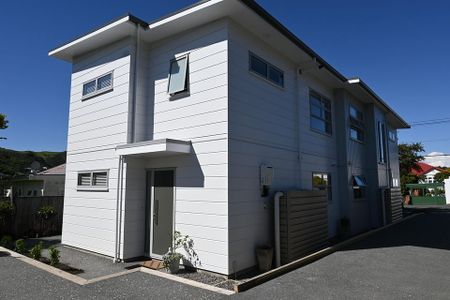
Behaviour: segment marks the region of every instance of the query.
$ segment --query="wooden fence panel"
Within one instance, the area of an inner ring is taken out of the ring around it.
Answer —
[[[285,264],[305,256],[321,248],[327,244],[328,240],[328,218],[327,214],[328,208],[328,203],[326,191],[293,191],[288,193],[280,199],[280,244],[281,264]]]
[[[15,197],[13,200],[15,211],[13,216],[10,220],[10,224],[11,234],[16,237],[34,237],[38,234],[39,236],[48,235],[56,235],[61,234],[62,228],[64,197],[60,196],[46,196],[42,197]],[[38,211],[41,207],[50,205],[55,208],[56,215],[45,221],[38,215]]]

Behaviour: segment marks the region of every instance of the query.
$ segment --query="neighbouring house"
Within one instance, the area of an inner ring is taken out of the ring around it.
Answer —
[[[150,23],[127,15],[51,51],[48,55],[72,63],[63,234],[62,243],[112,257],[116,260],[145,256],[160,258],[168,249],[173,231],[177,230],[192,237],[201,264],[199,268],[227,275],[256,266],[255,247],[273,243],[273,196],[276,191],[323,189],[328,191],[328,231],[330,237],[336,235],[341,218],[348,218],[352,234],[381,226],[384,222],[383,191],[399,186],[397,130],[410,126],[361,80],[346,78],[294,35],[253,0],[213,0],[203,1]]]
[[[29,175],[28,178],[21,178],[8,181],[9,188],[5,189],[4,196],[10,197],[12,192],[13,196],[24,197],[53,196],[64,196],[65,176],[65,164],[62,164],[53,168],[40,172],[35,175]]]
[[[419,179],[419,183],[433,183],[435,182],[434,178],[436,174],[443,172],[447,172],[441,168],[433,166],[423,162],[418,162],[417,165],[419,167],[411,170],[411,174],[414,175],[421,177],[421,179]]]

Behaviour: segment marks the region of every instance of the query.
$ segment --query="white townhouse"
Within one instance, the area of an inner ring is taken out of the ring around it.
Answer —
[[[333,237],[342,218],[349,220],[351,232],[356,233],[384,224],[382,190],[399,186],[399,173],[396,131],[400,128],[409,128],[408,124],[361,80],[346,78],[294,35],[253,0],[205,0],[150,23],[127,15],[51,51],[50,56],[72,63],[63,231],[62,243],[123,260],[144,256],[159,258],[167,251],[174,229],[191,236],[201,263],[198,268],[228,275],[256,266],[255,246],[273,243],[273,196],[276,191],[328,189],[328,236]],[[261,187],[261,173],[268,175],[269,180]]]

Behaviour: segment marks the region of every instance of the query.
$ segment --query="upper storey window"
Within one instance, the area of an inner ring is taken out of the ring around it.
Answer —
[[[250,52],[249,55],[249,70],[254,73],[260,76],[274,84],[284,88],[284,72],[261,58]]]
[[[168,92],[171,96],[179,93],[186,92],[188,89],[189,76],[188,75],[188,55],[186,55],[175,59],[171,61],[170,66],[169,80],[168,87]]]
[[[349,110],[350,120],[350,138],[357,141],[362,142],[364,141],[364,130],[363,113],[355,107],[351,105],[350,106]]]
[[[313,130],[332,135],[332,128],[331,105],[331,101],[321,96],[315,92],[311,91],[310,94],[310,126]]]
[[[97,95],[111,90],[113,89],[113,79],[112,72],[111,72],[84,83],[83,85],[82,98],[83,100]]]

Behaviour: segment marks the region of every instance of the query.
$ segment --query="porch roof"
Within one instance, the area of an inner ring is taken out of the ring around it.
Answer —
[[[187,154],[191,152],[191,141],[186,141],[170,139],[160,139],[158,140],[152,140],[121,145],[116,147],[116,154],[123,156],[144,156],[149,157],[176,155],[183,154]]]

